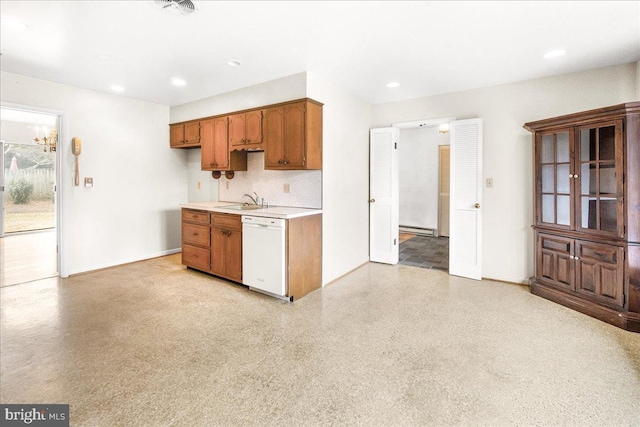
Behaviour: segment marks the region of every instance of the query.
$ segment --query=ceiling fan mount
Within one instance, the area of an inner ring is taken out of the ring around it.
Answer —
[[[154,0],[155,5],[164,10],[167,10],[176,14],[186,15],[192,13],[197,9],[194,1],[190,0]]]

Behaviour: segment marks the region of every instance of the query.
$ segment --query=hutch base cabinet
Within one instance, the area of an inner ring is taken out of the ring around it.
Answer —
[[[532,293],[627,330],[640,333],[640,102],[634,102],[528,123],[523,126],[534,134],[534,192],[535,272],[530,284]]]

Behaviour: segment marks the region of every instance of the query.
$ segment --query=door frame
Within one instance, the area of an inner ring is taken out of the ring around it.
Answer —
[[[438,191],[438,220],[437,235],[441,236],[442,225],[443,221],[442,214],[443,210],[441,205],[442,197],[442,165],[443,149],[449,151],[449,157],[451,145],[439,145],[438,148]],[[450,200],[446,210],[447,214],[448,222],[450,222]],[[446,237],[449,237],[450,231],[450,227],[447,223],[447,232]],[[447,169],[449,172],[449,177],[451,168],[450,165],[450,156],[449,161],[447,165]],[[450,192],[447,192],[447,197],[450,197]]]
[[[424,127],[429,127],[438,126],[443,124],[447,124],[456,119],[455,117],[444,117],[442,118],[428,119],[416,121],[392,123],[391,128],[397,128],[397,134],[398,144],[402,143],[400,136],[400,131],[404,129],[418,129]],[[372,249],[371,249],[373,229],[374,228],[372,215],[370,207],[369,222],[370,220],[370,262],[371,258]],[[399,199],[397,195],[393,201],[392,211],[399,212]],[[390,227],[395,228],[395,235],[399,234],[399,227],[396,220],[395,224],[393,221]],[[398,254],[396,250],[395,262],[394,260],[387,260],[389,264],[396,264],[398,261]],[[373,170],[371,164],[370,166],[369,177],[371,183]],[[370,135],[373,130],[380,129],[389,129],[387,128],[372,128],[370,131]],[[399,243],[396,247],[398,250]]]
[[[0,101],[0,107],[10,109],[44,114],[55,115],[58,117],[58,138],[55,157],[56,167],[55,175],[56,179],[55,203],[56,239],[57,248],[56,261],[58,273],[60,277],[69,277],[68,254],[68,232],[66,224],[68,204],[67,192],[70,188],[71,183],[71,179],[66,180],[65,178],[68,174],[66,167],[62,160],[68,157],[70,150],[70,145],[63,142],[69,140],[68,121],[68,114],[66,111],[22,104]]]

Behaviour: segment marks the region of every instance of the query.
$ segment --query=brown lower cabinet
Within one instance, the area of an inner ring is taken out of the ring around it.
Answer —
[[[573,239],[560,236],[542,233],[537,233],[538,256],[536,277],[539,283],[546,284],[594,302],[616,309],[622,308],[624,304],[624,247],[610,244]]]
[[[242,231],[241,216],[233,214],[225,214],[211,213],[211,273],[237,282],[242,282]]]
[[[218,276],[242,284],[242,228],[241,215],[221,213],[182,208],[182,265]],[[322,265],[322,215],[318,214],[287,220],[286,280],[288,292],[287,296],[292,302],[321,287]]]

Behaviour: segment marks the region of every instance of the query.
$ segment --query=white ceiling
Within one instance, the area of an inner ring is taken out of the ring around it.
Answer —
[[[198,11],[186,16],[176,15],[158,9],[152,1],[1,1],[0,70],[110,93],[112,83],[124,86],[124,96],[172,106],[305,71],[344,88],[369,102],[380,103],[543,77],[640,60],[640,1],[544,1],[540,2],[506,1],[490,2],[370,1],[197,1]],[[566,49],[566,56],[544,60],[544,53],[556,49]],[[171,86],[170,79],[178,76],[188,83],[184,87]],[[6,17],[28,24],[26,28],[16,28]],[[229,59],[242,62],[240,68],[227,65]],[[396,89],[385,87],[390,80],[401,83]]]

